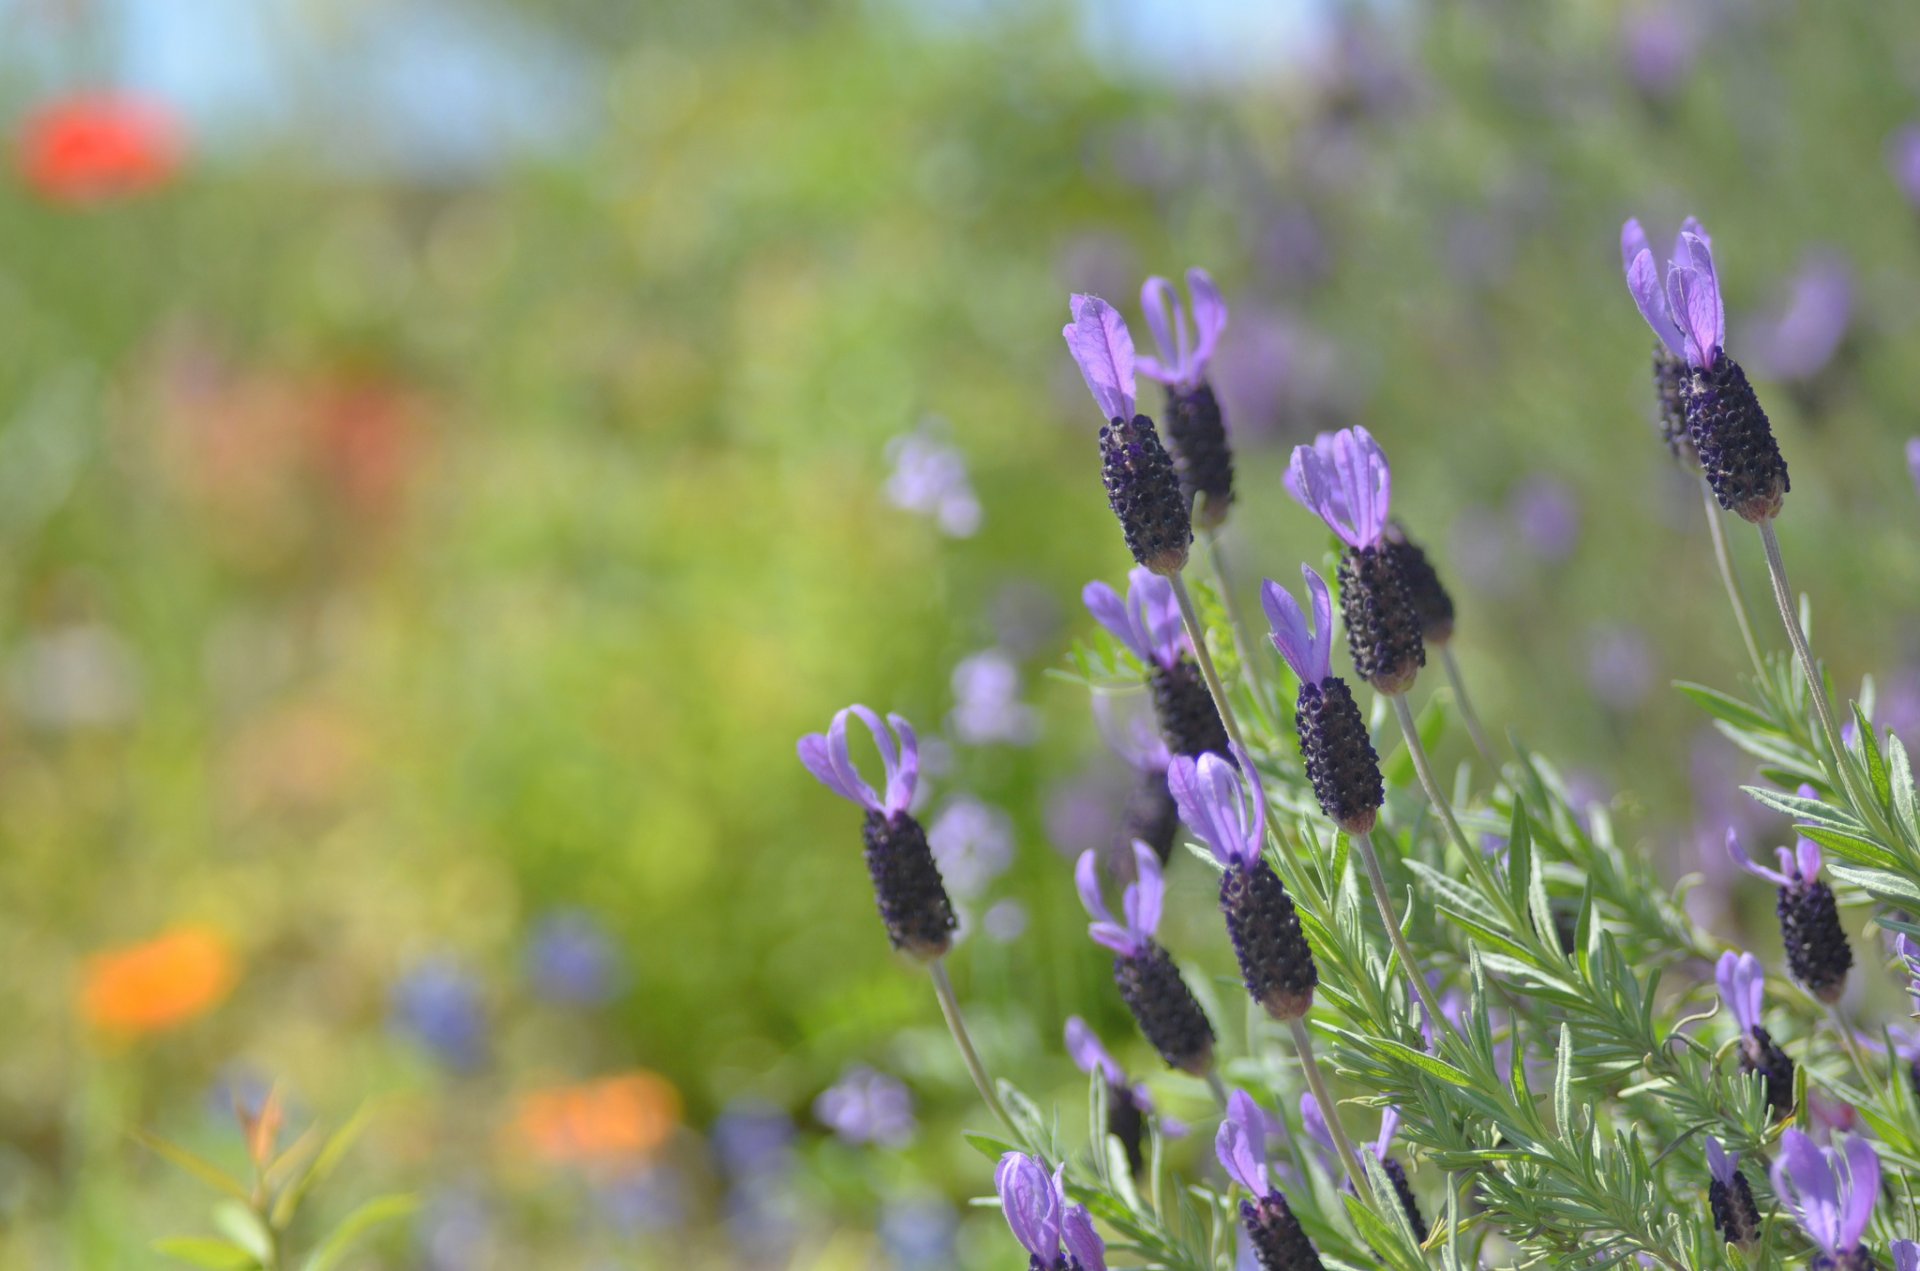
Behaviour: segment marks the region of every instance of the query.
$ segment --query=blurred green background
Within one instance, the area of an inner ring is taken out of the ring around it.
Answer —
[[[983,1123],[922,976],[889,955],[859,859],[858,816],[807,778],[792,745],[850,700],[906,713],[929,743],[926,810],[968,917],[953,969],[991,1066],[1085,1116],[1059,1026],[1078,1011],[1148,1074],[1073,897],[1067,860],[1110,836],[1128,772],[1098,741],[1082,690],[1044,675],[1088,629],[1078,589],[1128,565],[1096,478],[1095,415],[1059,339],[1069,291],[1096,290],[1135,316],[1142,278],[1207,266],[1233,310],[1215,375],[1241,455],[1228,548],[1246,592],[1323,551],[1321,532],[1279,489],[1287,447],[1323,428],[1364,421],[1395,459],[1397,507],[1455,585],[1463,663],[1491,727],[1512,728],[1584,779],[1673,878],[1703,870],[1697,911],[1732,930],[1715,841],[1729,818],[1766,832],[1735,791],[1746,770],[1667,682],[1731,683],[1744,661],[1710,560],[1697,493],[1654,437],[1644,329],[1619,281],[1618,224],[1639,214],[1658,244],[1691,212],[1713,230],[1734,336],[1793,466],[1783,544],[1841,682],[1876,677],[1881,720],[1920,745],[1919,508],[1902,445],[1920,426],[1920,183],[1896,136],[1920,110],[1920,9],[1865,0],[1596,3],[1029,5],[981,0],[598,4],[14,0],[0,6],[0,87],[15,136],[0,218],[0,1267],[152,1266],[156,1237],[208,1231],[206,1189],[128,1136],[138,1127],[242,1170],[232,1108],[278,1083],[293,1134],[370,1106],[367,1132],[294,1232],[305,1242],[371,1194],[410,1192],[422,1207],[357,1254],[363,1266],[936,1268],[1012,1265],[997,1215],[965,1212],[989,1171],[956,1131]],[[1191,873],[1167,943],[1218,958]],[[1762,633],[1773,630],[1755,543],[1734,542]],[[1194,1090],[1168,1080],[1162,1100],[1198,1112]]]

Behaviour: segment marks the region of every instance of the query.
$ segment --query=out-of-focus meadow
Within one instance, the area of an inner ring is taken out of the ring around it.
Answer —
[[[1397,509],[1425,535],[1461,602],[1459,652],[1484,714],[1577,772],[1673,878],[1704,872],[1694,904],[1723,906],[1717,838],[1729,818],[1770,833],[1736,792],[1744,767],[1668,681],[1731,682],[1744,659],[1713,571],[1697,495],[1650,427],[1649,339],[1619,279],[1618,226],[1637,213],[1659,240],[1691,212],[1713,229],[1734,340],[1772,413],[1794,480],[1781,533],[1840,679],[1877,678],[1880,719],[1920,745],[1920,511],[1902,445],[1920,426],[1920,160],[1898,136],[1920,111],[1920,8],[1861,0],[1640,5],[1477,0],[1380,8],[911,3],[205,6],[19,1],[1,7],[0,84],[14,141],[0,221],[0,1267],[151,1266],[164,1236],[246,1238],[245,1223],[144,1134],[251,1178],[235,1104],[284,1116],[278,1147],[364,1114],[364,1129],[288,1231],[303,1252],[370,1198],[400,1196],[352,1255],[362,1266],[940,1268],[1012,1265],[982,1160],[957,1132],[984,1122],[922,977],[889,955],[859,858],[858,819],[795,762],[793,741],[851,699],[907,714],[928,739],[927,821],[966,922],[953,970],[991,1065],[1085,1115],[1059,1023],[1082,1012],[1115,1044],[1131,1037],[1072,893],[1069,858],[1112,834],[1128,770],[1102,747],[1080,689],[1045,676],[1086,628],[1078,589],[1128,564],[1096,478],[1095,416],[1058,336],[1069,290],[1095,290],[1134,313],[1143,277],[1206,265],[1233,309],[1215,375],[1241,456],[1229,551],[1248,589],[1325,546],[1278,482],[1287,447],[1322,428],[1364,421],[1395,457]],[[1734,541],[1752,603],[1767,602],[1753,542]]]

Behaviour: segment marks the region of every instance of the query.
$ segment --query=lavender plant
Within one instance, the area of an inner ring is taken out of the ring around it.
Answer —
[[[1122,315],[1098,297],[1074,296],[1066,340],[1100,409],[1102,478],[1136,568],[1125,597],[1096,582],[1085,605],[1116,642],[1112,658],[1081,658],[1082,681],[1105,694],[1126,688],[1128,657],[1153,689],[1159,738],[1131,744],[1157,802],[1162,785],[1217,884],[1227,938],[1251,1004],[1244,1026],[1217,1030],[1212,976],[1158,943],[1169,870],[1188,866],[1155,841],[1135,843],[1121,866],[1084,853],[1074,874],[1096,940],[1113,953],[1116,989],[1172,1072],[1158,1096],[1135,1084],[1078,1019],[1066,1024],[1067,1052],[1089,1079],[1088,1138],[1080,1143],[1009,1081],[989,1081],[939,980],[964,1056],[1008,1134],[968,1136],[989,1159],[1012,1233],[1035,1269],[1130,1267],[1224,1271],[1244,1252],[1261,1267],[1598,1266],[1863,1268],[1914,1265],[1912,1187],[1920,1170],[1920,1083],[1911,1031],[1848,1019],[1849,914],[1920,937],[1920,797],[1900,739],[1875,729],[1870,683],[1836,728],[1832,685],[1811,653],[1807,603],[1793,601],[1773,523],[1784,511],[1788,471],[1754,388],[1724,347],[1725,316],[1710,239],[1689,219],[1662,279],[1637,222],[1621,233],[1629,292],[1656,335],[1653,382],[1666,445],[1701,474],[1716,550],[1753,672],[1742,693],[1680,685],[1762,768],[1752,797],[1795,820],[1799,840],[1768,870],[1727,839],[1737,862],[1774,887],[1792,992],[1767,1000],[1763,961],[1696,925],[1642,857],[1621,844],[1606,807],[1580,803],[1553,765],[1520,741],[1497,763],[1449,659],[1454,692],[1411,706],[1428,651],[1456,640],[1456,611],[1433,560],[1390,518],[1394,473],[1383,446],[1362,427],[1329,434],[1294,452],[1285,485],[1339,540],[1337,590],[1303,564],[1307,606],[1270,579],[1261,594],[1279,664],[1255,663],[1216,559],[1212,582],[1224,601],[1201,611],[1184,581],[1195,530],[1210,538],[1235,491],[1205,367],[1225,328],[1225,304],[1204,272],[1189,274],[1198,342],[1167,283],[1150,279],[1141,298],[1163,356],[1139,365]],[[802,757],[824,783],[867,809],[869,861],[893,944],[938,965],[947,948],[944,895],[930,861],[913,866],[909,897],[873,857],[913,854],[911,731],[895,750],[871,713],[860,708],[890,775],[885,799],[860,783],[847,757],[845,725],[802,742]],[[1722,511],[1758,527],[1789,650],[1763,650],[1733,579]],[[1157,1105],[1197,1099],[1203,1079],[1215,1097],[1215,1161],[1176,1151]],[[1136,404],[1135,369],[1167,383],[1177,461]],[[1483,760],[1443,781],[1428,747],[1459,725]],[[1336,607],[1355,677],[1376,695],[1369,710],[1333,666]],[[1180,670],[1192,692],[1171,710],[1159,679]],[[1355,1151],[1351,1126],[1378,1119],[1372,1149]],[[1222,677],[1214,659],[1231,653],[1238,677]],[[1155,834],[1179,829],[1160,804]],[[1123,887],[1118,918],[1104,896]]]

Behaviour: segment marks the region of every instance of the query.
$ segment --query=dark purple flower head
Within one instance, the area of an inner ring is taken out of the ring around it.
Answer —
[[[1083,587],[1082,600],[1091,615],[1121,642],[1149,669],[1155,665],[1170,668],[1179,662],[1189,647],[1184,631],[1179,606],[1170,580],[1138,565],[1128,574],[1128,591],[1124,601],[1111,586],[1096,580]]]
[[[1750,953],[1736,954],[1730,951],[1721,955],[1716,968],[1716,978],[1722,999],[1734,1016],[1742,1032],[1748,1034],[1759,1026],[1764,993],[1764,972],[1757,958]]]
[[[1125,1072],[1107,1051],[1099,1039],[1081,1017],[1072,1016],[1065,1023],[1065,1043],[1069,1056],[1081,1071],[1090,1074],[1097,1070],[1111,1085],[1122,1085],[1125,1081]]]
[[[1235,1089],[1229,1097],[1227,1113],[1216,1134],[1216,1156],[1230,1178],[1257,1198],[1264,1198],[1272,1192],[1267,1166],[1266,1140],[1270,1132],[1278,1132],[1278,1122],[1242,1089]]]
[[[1356,426],[1318,437],[1313,445],[1296,446],[1283,483],[1291,496],[1325,522],[1342,541],[1355,549],[1378,545],[1389,521],[1392,475],[1384,453],[1364,427]]]
[[[1629,219],[1622,228],[1621,246],[1627,284],[1642,315],[1668,350],[1698,369],[1711,369],[1725,341],[1725,314],[1711,252],[1711,239],[1697,220],[1688,217],[1676,239],[1663,287],[1643,230],[1637,220]]]
[[[891,817],[906,810],[912,802],[919,766],[919,747],[914,731],[903,717],[891,714],[887,719],[898,739],[898,749],[875,713],[864,706],[856,704],[837,712],[826,734],[808,734],[797,743],[800,760],[817,779],[830,790],[869,811]],[[882,758],[886,778],[884,801],[861,779],[850,758],[847,737],[848,714],[857,715],[867,727]]]
[[[1763,320],[1757,332],[1755,358],[1767,376],[1786,381],[1810,380],[1829,365],[1847,334],[1853,311],[1853,274],[1845,258],[1831,249],[1811,252],[1791,282],[1783,307]]]
[[[1880,1168],[1876,1153],[1864,1137],[1849,1137],[1835,1147],[1823,1149],[1798,1128],[1788,1128],[1770,1173],[1775,1191],[1809,1237],[1828,1257],[1837,1257],[1858,1249],[1868,1224],[1879,1188]]]
[[[1728,854],[1735,864],[1749,873],[1781,888],[1789,888],[1801,883],[1811,883],[1817,879],[1823,860],[1821,849],[1809,839],[1799,838],[1794,849],[1782,847],[1775,849],[1780,868],[1777,872],[1753,861],[1740,845],[1736,830],[1730,825],[1726,832],[1726,845]]]
[[[1207,753],[1197,759],[1176,755],[1168,770],[1168,784],[1179,808],[1182,820],[1193,829],[1223,866],[1249,870],[1261,860],[1266,812],[1257,786],[1251,787],[1240,771],[1219,754]]]
[[[1206,270],[1190,268],[1186,275],[1197,339],[1190,332],[1186,314],[1171,283],[1159,276],[1149,278],[1140,292],[1142,309],[1161,356],[1137,358],[1138,373],[1182,391],[1192,391],[1207,379],[1208,365],[1227,323],[1227,306]]]
[[[1272,580],[1265,580],[1262,591],[1262,603],[1271,626],[1270,639],[1303,684],[1317,685],[1331,674],[1331,657],[1333,642],[1332,601],[1327,585],[1315,571],[1303,564],[1301,568],[1313,610],[1311,622],[1290,593]]]
[[[1097,296],[1075,294],[1070,299],[1073,321],[1065,326],[1062,333],[1100,410],[1109,421],[1130,421],[1135,415],[1136,389],[1134,344],[1124,321],[1113,307]]]
[[[1727,1153],[1716,1138],[1710,1135],[1706,1139],[1706,1157],[1711,1176],[1724,1185],[1730,1185],[1739,1165],[1739,1153]]]
[[[995,1185],[1010,1229],[1021,1246],[1033,1257],[1035,1266],[1052,1269],[1069,1265],[1061,1251],[1083,1271],[1107,1271],[1103,1244],[1085,1207],[1068,1204],[1064,1191],[1063,1168],[1050,1176],[1039,1158],[1011,1151],[1002,1157],[995,1174]]]
[[[1076,870],[1076,885],[1085,909],[1095,920],[1089,927],[1089,935],[1097,943],[1125,957],[1140,957],[1149,950],[1161,917],[1165,888],[1159,860],[1150,848],[1140,843],[1134,843],[1136,877],[1124,890],[1122,900],[1123,922],[1117,922],[1106,906],[1100,891],[1096,851],[1088,850],[1080,856]]]
[[[1920,208],[1920,123],[1901,128],[1888,141],[1888,161],[1896,183],[1910,203]]]

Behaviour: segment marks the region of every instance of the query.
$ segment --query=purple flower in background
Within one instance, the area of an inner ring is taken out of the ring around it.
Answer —
[[[665,1165],[648,1165],[615,1173],[594,1182],[594,1198],[599,1212],[611,1226],[623,1235],[633,1237],[679,1229],[687,1219],[687,1201],[685,1181],[677,1171]]]
[[[1808,1236],[1828,1259],[1848,1259],[1859,1253],[1879,1188],[1880,1170],[1877,1154],[1865,1139],[1851,1136],[1835,1147],[1821,1149],[1801,1130],[1788,1128],[1770,1173],[1775,1191]],[[1852,1266],[1856,1263],[1845,1260],[1840,1266]]]
[[[481,1197],[470,1188],[453,1188],[434,1194],[422,1208],[415,1222],[414,1238],[424,1271],[465,1271],[490,1264],[496,1248],[491,1213]]]
[[[783,1176],[792,1170],[795,1127],[787,1112],[767,1102],[745,1099],[729,1104],[716,1119],[710,1131],[710,1139],[723,1171],[731,1180],[759,1185],[771,1178]]]
[[[955,666],[950,682],[957,702],[950,718],[954,734],[962,744],[977,745],[996,743],[1028,745],[1036,738],[1037,718],[1033,708],[1019,699],[1020,675],[1016,662],[1002,650],[990,649],[965,658]]]
[[[563,909],[550,913],[539,921],[530,937],[526,956],[528,973],[539,994],[553,1001],[582,1005],[596,1005],[611,1000],[624,984],[619,952],[603,926],[587,910]]]
[[[910,724],[900,715],[887,716],[894,735],[890,737],[875,712],[857,703],[836,713],[826,734],[808,734],[798,742],[798,755],[811,774],[831,791],[869,811],[890,817],[906,811],[912,802],[919,771],[919,742]],[[864,722],[882,759],[885,778],[885,800],[861,779],[851,760],[847,737],[847,723],[850,713]]]
[[[486,1058],[487,1023],[480,985],[476,978],[449,957],[437,956],[421,962],[408,971],[393,989],[389,1024],[397,1032],[425,1047],[438,1061],[455,1070],[469,1071],[479,1067]]]
[[[1621,250],[1628,287],[1643,317],[1669,351],[1695,368],[1711,371],[1725,341],[1725,314],[1712,258],[1710,237],[1695,218],[1684,221],[1668,265],[1664,289],[1645,235],[1638,221],[1630,218],[1622,227]]]
[[[1151,952],[1163,906],[1165,887],[1159,860],[1150,849],[1137,843],[1134,850],[1136,877],[1123,891],[1121,911],[1124,921],[1116,921],[1101,895],[1096,851],[1084,852],[1076,865],[1076,887],[1087,913],[1096,920],[1087,929],[1093,941],[1127,958],[1140,958]]]
[[[1541,559],[1552,562],[1562,560],[1571,554],[1578,542],[1580,527],[1579,503],[1573,491],[1565,482],[1547,474],[1536,474],[1525,479],[1512,494],[1511,514],[1519,539],[1526,548]]]
[[[1191,392],[1207,379],[1208,366],[1229,318],[1226,305],[1208,272],[1195,266],[1187,271],[1186,279],[1192,303],[1192,329],[1173,285],[1160,276],[1150,277],[1141,290],[1141,303],[1146,321],[1155,338],[1160,357],[1139,357],[1135,363],[1138,373],[1183,392]]]
[[[1803,381],[1813,378],[1830,364],[1848,333],[1853,307],[1853,274],[1845,258],[1831,249],[1810,252],[1791,282],[1788,296],[1778,312],[1761,320],[1753,338],[1755,360],[1766,375],[1785,381]]]
[[[1920,123],[1902,128],[1890,138],[1887,149],[1889,165],[1896,183],[1909,202],[1920,208]]]
[[[1378,545],[1388,523],[1392,474],[1383,452],[1364,427],[1357,426],[1318,437],[1312,446],[1296,446],[1284,481],[1288,493],[1299,503],[1320,518],[1346,545],[1358,549]]]
[[[1098,731],[1111,750],[1134,770],[1144,773],[1164,773],[1171,761],[1172,755],[1149,714],[1141,710],[1130,710],[1122,717],[1118,695],[1096,692],[1092,703]],[[1127,701],[1138,701],[1137,695],[1129,695]]]
[[[1019,1244],[1032,1256],[1032,1267],[1047,1271],[1107,1271],[1103,1244],[1085,1207],[1069,1204],[1064,1189],[1064,1168],[1050,1176],[1041,1160],[1016,1151],[1004,1155],[995,1171],[995,1185],[1008,1225]]]
[[[1066,859],[1077,860],[1081,853],[1107,844],[1117,824],[1117,808],[1126,795],[1127,783],[1117,779],[1104,764],[1054,784],[1047,791],[1044,816],[1048,842]]]
[[[1602,704],[1616,711],[1627,711],[1641,704],[1652,688],[1655,675],[1653,648],[1645,633],[1636,626],[1624,624],[1605,624],[1594,627],[1589,636],[1587,667],[1589,688]]]
[[[955,1239],[958,1229],[958,1221],[952,1206],[939,1196],[924,1195],[890,1199],[884,1207],[877,1228],[877,1235],[896,1271],[946,1271],[956,1260]]]
[[[1637,8],[1625,16],[1620,27],[1619,48],[1622,66],[1635,88],[1648,99],[1661,100],[1671,97],[1684,85],[1697,60],[1701,34],[1686,12],[1678,3]]]
[[[1013,821],[1005,812],[969,795],[959,795],[950,800],[933,820],[927,831],[930,848],[951,893],[967,899],[977,896],[1011,865],[1014,848]]]
[[[1190,647],[1183,629],[1181,615],[1171,582],[1142,566],[1129,570],[1127,594],[1124,601],[1112,587],[1101,581],[1088,582],[1083,589],[1082,600],[1089,613],[1150,670],[1156,665],[1167,669],[1177,665]]]
[[[895,437],[887,443],[886,454],[893,467],[884,488],[889,501],[903,510],[931,517],[946,535],[956,538],[968,538],[978,531],[982,518],[981,505],[971,485],[965,458],[961,450],[944,442],[930,425],[924,424],[914,432]]]
[[[839,1082],[822,1093],[814,1103],[814,1115],[844,1142],[855,1145],[872,1144],[894,1148],[903,1147],[914,1139],[918,1127],[914,1114],[912,1097],[906,1086],[894,1078],[863,1065],[846,1069]]]
[[[1195,831],[1218,862],[1225,867],[1249,871],[1261,862],[1266,816],[1263,798],[1225,758],[1208,752],[1196,760],[1186,756],[1175,756],[1168,771],[1168,784],[1179,807],[1182,820]]]
[[[1311,623],[1292,595],[1273,580],[1264,580],[1261,602],[1270,624],[1270,639],[1303,685],[1318,685],[1330,676],[1333,641],[1332,601],[1327,585],[1315,571],[1303,563],[1301,570],[1313,610]]]
[[[1920,436],[1908,440],[1905,447],[1905,456],[1909,474],[1916,487],[1916,491],[1920,493]]]
[[[1511,564],[1510,533],[1506,519],[1484,506],[1468,505],[1455,517],[1449,537],[1451,559],[1456,570],[1472,589],[1488,596],[1506,595],[1516,589],[1520,577]]]
[[[1001,944],[1012,943],[1025,933],[1030,921],[1027,909],[1021,902],[1011,899],[1004,899],[990,906],[982,917],[981,924],[988,937]]]

